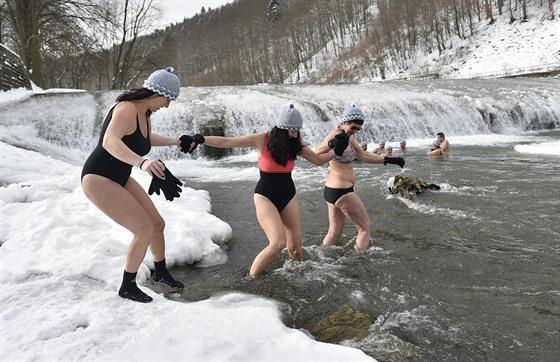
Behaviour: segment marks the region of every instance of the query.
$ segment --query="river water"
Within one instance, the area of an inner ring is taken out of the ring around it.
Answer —
[[[304,262],[287,262],[285,252],[279,256],[266,275],[250,283],[240,281],[255,256],[266,244],[266,239],[256,220],[252,198],[255,181],[227,181],[199,181],[185,180],[191,187],[210,191],[214,214],[232,226],[233,238],[228,245],[228,263],[210,268],[183,267],[175,272],[190,285],[180,298],[191,301],[234,290],[257,294],[283,303],[286,324],[309,331],[321,319],[345,304],[368,314],[375,321],[366,340],[347,343],[382,361],[416,360],[421,361],[513,361],[556,361],[560,351],[560,272],[559,268],[560,204],[560,159],[556,156],[520,154],[514,150],[515,143],[504,142],[497,145],[455,145],[451,137],[452,151],[447,159],[430,158],[420,149],[412,149],[405,157],[407,163],[403,171],[395,166],[370,165],[358,162],[354,165],[357,177],[356,188],[372,220],[372,247],[364,253],[354,252],[355,227],[348,222],[341,240],[334,248],[319,245],[328,227],[326,206],[321,194],[327,169],[299,160],[294,175],[302,213]],[[441,191],[430,191],[412,201],[389,195],[385,188],[386,180],[397,173],[441,185]],[[246,156],[240,160],[228,159],[221,167],[232,170],[255,167],[255,161]],[[559,131],[526,134],[536,143],[560,139]]]

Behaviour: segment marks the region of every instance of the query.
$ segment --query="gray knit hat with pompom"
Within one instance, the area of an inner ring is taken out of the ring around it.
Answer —
[[[361,110],[354,105],[352,105],[352,106],[348,108],[343,112],[342,117],[342,122],[354,122],[358,124],[363,124],[365,118]]]
[[[295,108],[293,104],[289,104],[289,106],[283,106],[278,115],[276,121],[276,127],[286,130],[298,130],[298,131],[302,128],[303,120],[300,111]]]
[[[171,67],[166,67],[168,68],[158,70],[153,72],[144,82],[143,87],[160,95],[167,97],[171,101],[176,100],[179,95],[180,91],[180,82],[178,77],[174,73],[174,69]]]

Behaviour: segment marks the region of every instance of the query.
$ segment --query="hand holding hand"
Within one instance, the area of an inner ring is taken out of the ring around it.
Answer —
[[[199,144],[203,144],[205,141],[205,137],[200,134],[195,134],[194,136],[186,135],[182,135],[179,139],[181,140],[180,147],[182,152],[192,154]],[[194,143],[194,146],[191,145]]]

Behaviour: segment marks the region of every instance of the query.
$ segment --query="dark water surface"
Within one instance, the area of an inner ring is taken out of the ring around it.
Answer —
[[[234,238],[228,243],[228,263],[208,268],[178,267],[173,271],[188,285],[179,300],[193,301],[205,299],[220,293],[239,291],[274,299],[282,304],[286,325],[311,331],[318,321],[345,304],[367,313],[375,321],[366,340],[344,343],[360,349],[380,361],[558,361],[560,354],[560,160],[558,156],[529,155],[515,152],[511,143],[495,146],[454,146],[448,159],[431,159],[419,151],[406,155],[406,168],[358,163],[354,165],[357,176],[356,190],[366,206],[372,222],[372,247],[363,254],[353,251],[354,226],[348,222],[342,238],[336,247],[319,246],[328,226],[326,206],[321,194],[327,170],[299,160],[294,177],[300,199],[304,237],[304,263],[287,262],[285,252],[279,256],[266,275],[251,282],[241,281],[257,253],[266,245],[266,239],[256,220],[252,198],[255,182],[187,182],[188,186],[209,191],[215,216],[231,224]],[[430,192],[413,202],[389,196],[385,190],[386,179],[397,174],[414,177],[441,185],[443,190]],[[560,137],[559,131],[541,133],[542,137]]]

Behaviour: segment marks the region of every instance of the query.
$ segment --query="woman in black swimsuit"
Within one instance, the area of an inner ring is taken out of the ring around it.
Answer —
[[[180,145],[192,151],[196,145],[189,136],[182,136],[181,139],[161,136],[151,132],[150,115],[162,108],[167,108],[172,100],[176,100],[180,90],[180,83],[172,68],[167,68],[152,73],[141,89],[133,89],[118,96],[115,104],[108,113],[103,124],[98,145],[84,164],[82,175],[82,187],[85,194],[92,203],[113,220],[130,231],[134,236],[128,249],[122,284],[119,291],[121,297],[145,303],[153,299],[137,287],[135,279],[139,267],[142,262],[149,246],[155,265],[154,281],[165,283],[175,289],[183,289],[183,284],[172,277],[168,272],[165,261],[164,221],[144,189],[130,176],[132,167],[135,166],[155,177],[161,177],[168,172],[162,162],[156,159],[147,159],[143,158],[150,150],[151,146],[167,146]],[[186,146],[181,140],[185,137],[190,145]]]
[[[254,197],[257,218],[269,241],[269,245],[258,254],[253,262],[249,272],[250,277],[261,275],[282,250],[287,247],[290,258],[294,260],[302,260],[302,234],[300,220],[300,211],[294,183],[292,179],[292,171],[295,165],[295,161],[298,155],[317,165],[321,165],[331,160],[339,148],[341,152],[348,145],[347,140],[343,140],[332,143],[328,151],[321,155],[314,153],[302,140],[299,132],[302,126],[302,115],[294,106],[282,107],[278,115],[275,126],[267,133],[255,133],[237,137],[205,136],[205,145],[219,148],[252,147],[259,151],[258,163],[260,171],[260,179],[255,188]]]
[[[402,168],[405,162],[402,157],[389,157],[366,152],[352,135],[361,130],[364,122],[364,116],[361,110],[354,106],[345,110],[342,116],[342,121],[336,129],[330,132],[325,139],[314,151],[318,154],[322,154],[330,150],[328,143],[332,138],[343,132],[349,135],[349,145],[342,155],[334,157],[330,162],[329,175],[324,190],[324,197],[327,202],[329,217],[329,230],[323,241],[323,245],[333,245],[337,242],[343,231],[346,218],[347,217],[355,224],[358,231],[355,247],[358,251],[364,250],[369,246],[371,229],[371,222],[362,201],[354,191],[355,175],[352,164],[355,159],[374,164],[388,163],[397,164]]]

